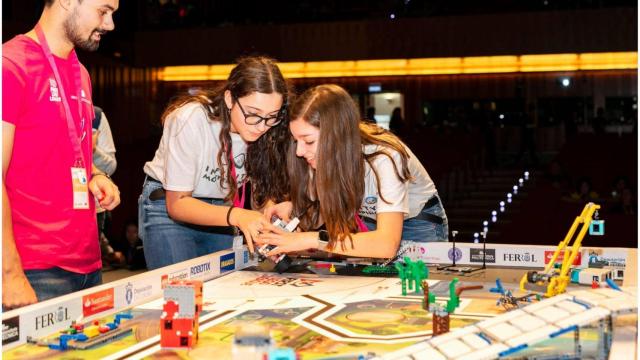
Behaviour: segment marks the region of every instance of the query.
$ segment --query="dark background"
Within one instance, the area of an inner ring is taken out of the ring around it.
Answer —
[[[122,190],[122,205],[114,211],[112,232],[118,237],[125,220],[136,217],[137,200],[144,176],[141,166],[152,158],[160,137],[159,117],[170,98],[193,86],[211,86],[214,82],[162,82],[157,77],[162,66],[197,64],[227,64],[246,54],[266,54],[282,61],[348,60],[638,51],[637,3],[633,1],[568,1],[546,0],[524,1],[358,1],[201,1],[122,1],[115,16],[116,30],[104,37],[97,53],[80,53],[81,60],[92,75],[94,103],[102,107],[109,119],[117,149],[118,169],[113,177]],[[618,176],[627,176],[637,204],[637,69],[627,70],[416,76],[358,77],[293,79],[298,92],[320,83],[337,83],[350,90],[363,112],[369,95],[368,84],[377,83],[386,91],[403,93],[407,131],[402,135],[430,173],[444,199],[452,230],[461,230],[460,240],[469,241],[496,202],[493,198],[503,180],[512,177],[514,183],[525,168],[532,171],[533,179],[509,212],[491,231],[489,240],[504,243],[555,244],[561,240],[585,202],[568,200],[577,179],[588,176],[599,195],[598,202],[603,204],[602,218],[607,221],[606,236],[584,240],[588,245],[637,247],[637,205],[633,214],[618,214],[608,205],[614,179]],[[3,42],[32,28],[41,13],[42,1],[15,0],[3,2]],[[595,134],[590,129],[598,107],[605,108],[605,121],[611,131]],[[569,182],[559,187],[547,170],[551,162],[559,163]],[[537,161],[530,155],[519,157],[529,135],[534,137]],[[535,108],[530,132],[525,131],[529,108]],[[572,79],[569,88],[559,84],[563,77]],[[498,181],[494,188],[481,185]],[[616,132],[623,127],[631,132]]]

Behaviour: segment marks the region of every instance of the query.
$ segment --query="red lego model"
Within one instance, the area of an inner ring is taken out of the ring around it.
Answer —
[[[197,344],[198,336],[198,327],[199,315],[202,310],[202,281],[192,280],[171,281],[164,289],[164,300],[163,311],[160,323],[160,332],[161,338],[160,343],[162,348],[191,348]]]

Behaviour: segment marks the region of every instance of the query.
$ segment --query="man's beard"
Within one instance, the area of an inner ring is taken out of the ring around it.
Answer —
[[[107,32],[96,29],[90,33],[89,37],[85,39],[79,34],[76,20],[78,16],[77,12],[73,11],[75,12],[63,22],[64,30],[67,37],[73,44],[77,48],[87,51],[96,51],[99,46],[99,42],[92,39],[94,33],[99,33],[101,36]]]

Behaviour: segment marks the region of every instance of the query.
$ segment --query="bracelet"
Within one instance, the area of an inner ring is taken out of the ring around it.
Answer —
[[[230,225],[231,227],[230,220],[230,215],[233,209],[234,209],[234,205],[231,205],[228,210],[226,217],[226,221],[229,227]]]
[[[317,245],[317,249],[323,251],[327,251],[327,248],[329,244],[329,235],[327,231],[325,230],[320,230],[318,233]]]
[[[91,176],[94,177],[100,175],[104,176],[111,181],[112,181],[111,177],[107,174],[102,172],[94,172],[96,173],[92,173]]]

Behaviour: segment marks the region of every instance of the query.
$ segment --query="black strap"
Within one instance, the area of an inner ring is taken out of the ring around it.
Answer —
[[[438,196],[433,195],[427,202],[426,202],[423,208],[424,209],[426,209],[436,205],[440,203]]]
[[[432,214],[420,212],[417,216],[416,216],[411,219],[418,219],[427,221],[438,224],[443,224],[444,220],[440,217]]]
[[[166,195],[165,190],[161,187],[152,191],[149,195],[149,199],[153,201],[165,199]],[[194,198],[205,201],[211,201],[213,200],[218,201],[222,201],[225,199],[216,198],[212,198],[194,197]],[[148,175],[146,175],[147,177],[147,181],[150,182],[156,183],[162,185],[162,183],[154,178]]]

